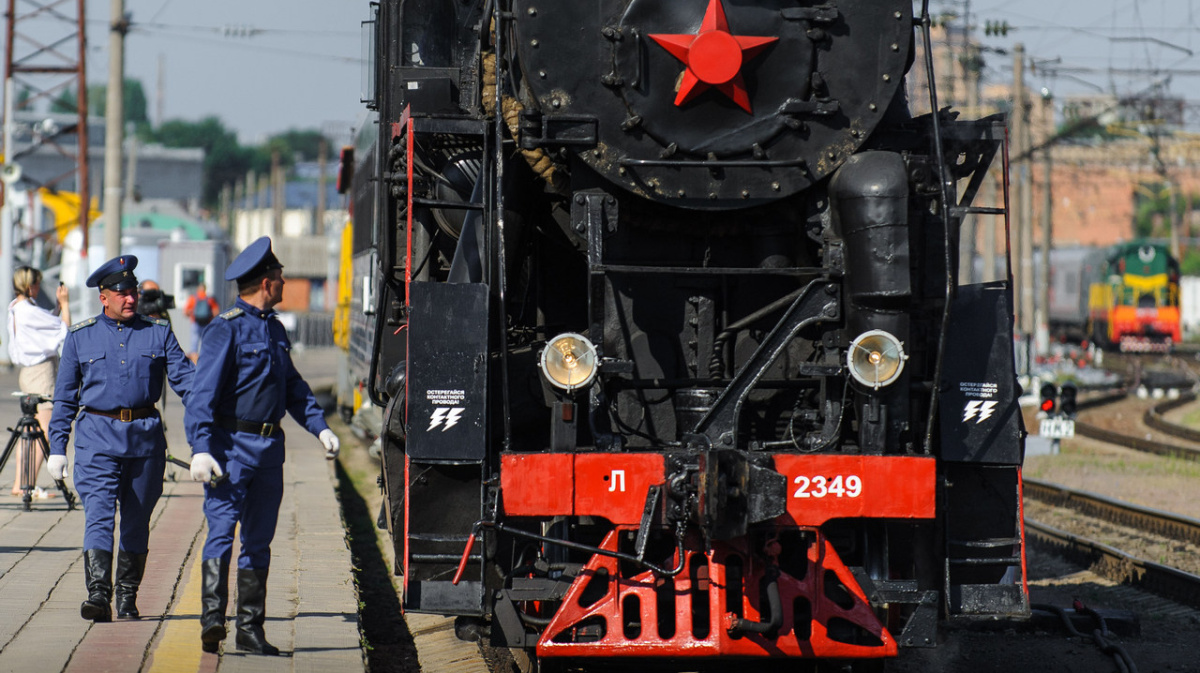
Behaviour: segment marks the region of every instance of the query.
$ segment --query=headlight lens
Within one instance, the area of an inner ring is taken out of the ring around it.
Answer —
[[[872,330],[862,334],[851,343],[847,359],[851,376],[861,384],[876,390],[897,380],[902,373],[904,362],[907,358],[900,341],[894,335],[882,330]]]
[[[555,337],[548,342],[541,356],[541,369],[548,382],[569,392],[588,385],[593,381],[597,373],[598,361],[595,347],[587,338],[575,333],[565,333]]]

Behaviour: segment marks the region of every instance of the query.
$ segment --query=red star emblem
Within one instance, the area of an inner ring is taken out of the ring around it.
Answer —
[[[768,45],[778,40],[777,37],[736,36],[731,34],[721,0],[710,0],[700,29],[697,34],[652,34],[648,36],[686,65],[681,84],[674,102],[676,106],[682,106],[710,87],[715,87],[747,112],[752,113],[749,97],[741,72],[742,65],[755,57]]]

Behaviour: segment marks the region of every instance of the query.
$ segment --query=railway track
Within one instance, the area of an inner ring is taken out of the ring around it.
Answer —
[[[1075,434],[1100,441],[1147,453],[1193,461],[1200,461],[1200,431],[1165,420],[1165,413],[1195,401],[1197,393],[1189,391],[1182,394],[1176,399],[1165,401],[1150,407],[1144,412],[1142,420],[1145,426],[1167,435],[1187,441],[1180,443],[1159,441],[1143,436],[1136,436],[1110,430],[1082,420],[1075,420]],[[1127,396],[1123,393],[1114,393],[1097,397],[1080,404],[1081,409],[1093,409],[1120,401]]]
[[[1193,390],[1183,394],[1177,399],[1164,402],[1156,405],[1147,410],[1143,417],[1143,422],[1148,426],[1167,434],[1200,444],[1200,431],[1189,427],[1170,422],[1165,418],[1165,414],[1175,409],[1182,407],[1195,401],[1197,396]]]
[[[1079,531],[1084,529],[1067,530],[1033,519],[1027,514],[1025,522],[1027,537],[1036,546],[1049,548],[1071,561],[1115,582],[1136,587],[1193,608],[1200,608],[1200,577],[1167,564],[1145,559]],[[1144,544],[1147,538],[1161,538],[1166,547],[1184,547],[1182,554],[1195,556],[1194,550],[1188,550],[1187,545],[1200,545],[1200,521],[1186,517],[1125,503],[1101,496],[1026,478],[1024,482],[1025,499],[1072,511],[1077,519],[1079,515],[1101,521],[1110,526],[1125,528],[1129,533],[1109,531],[1111,535]]]
[[[1200,577],[1172,568],[1167,565],[1133,557],[1117,548],[1047,524],[1026,519],[1026,528],[1030,541],[1037,549],[1056,554],[1118,585],[1112,591],[1144,592],[1190,608],[1200,608]],[[1068,507],[1085,515],[1200,546],[1200,521],[1130,506],[1105,498],[1027,479],[1025,483],[1025,497],[1057,506]],[[530,670],[530,662],[505,660],[503,653],[480,649],[454,638],[453,619],[411,614],[407,616],[423,670],[469,671]],[[1077,423],[1077,433],[1119,445],[1162,455],[1176,455],[1185,459],[1200,460],[1200,446],[1168,445],[1109,431],[1084,423]],[[1189,436],[1187,429],[1165,420],[1164,414],[1195,399],[1190,392],[1178,399],[1156,405],[1145,413],[1146,424],[1163,432],[1200,445],[1200,432]],[[1124,393],[1097,396],[1080,404],[1085,408],[1094,408],[1125,399]],[[1171,609],[1155,605],[1148,610],[1168,614]],[[1146,609],[1148,598],[1139,600],[1139,609]],[[1122,594],[1121,602],[1134,600]]]

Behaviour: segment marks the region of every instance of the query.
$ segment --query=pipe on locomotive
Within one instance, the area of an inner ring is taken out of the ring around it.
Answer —
[[[605,549],[569,540],[545,536],[491,521],[481,520],[474,525],[468,539],[458,567],[451,581],[452,586],[460,582],[475,542],[482,528],[486,527],[515,536],[533,540],[595,555],[606,556],[641,566],[659,575],[670,577],[675,577],[683,571],[686,561],[684,546],[684,533],[681,525],[677,525],[675,533],[678,561],[676,568],[668,569],[647,561],[642,557]]]

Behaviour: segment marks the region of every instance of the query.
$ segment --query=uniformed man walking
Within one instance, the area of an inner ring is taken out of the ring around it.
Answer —
[[[98,288],[103,312],[70,327],[63,347],[49,428],[50,457],[46,466],[54,479],[64,478],[67,465],[66,451],[73,421],[76,425],[74,483],[83,503],[85,519],[84,558],[88,597],[81,605],[81,617],[98,622],[111,621],[113,592],[112,563],[115,514],[120,510],[120,536],[116,575],[117,618],[139,619],[136,597],[147,559],[150,517],[163,489],[166,443],[160,416],[155,405],[164,390],[164,377],[185,400],[192,385],[193,369],[166,321],[136,314],[138,295],[135,256],[127,255],[109,260],[87,279],[87,286]]]
[[[328,426],[310,388],[293,366],[288,337],[272,308],[282,300],[282,266],[272,252],[270,238],[261,237],[246,248],[227,269],[224,279],[237,282],[239,296],[234,307],[217,316],[207,327],[192,393],[185,408],[185,428],[193,453],[191,468],[192,479],[206,482],[205,512],[209,530],[202,556],[202,646],[205,652],[215,652],[226,635],[225,614],[228,598],[228,577],[235,526],[241,524],[237,580],[237,649],[272,656],[280,651],[266,640],[264,631],[266,588],[270,559],[270,545],[274,535],[283,491],[284,436],[279,424],[286,411],[322,442],[328,459],[336,458],[340,442]]]

